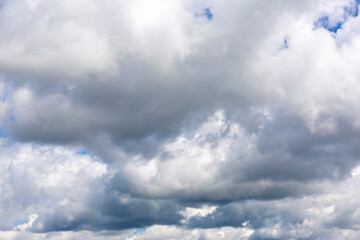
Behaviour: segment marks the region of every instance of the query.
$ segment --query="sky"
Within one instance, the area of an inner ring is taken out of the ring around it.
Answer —
[[[173,239],[178,240],[353,239],[360,239],[360,31],[359,0],[140,0],[51,0],[0,0],[0,240],[36,239],[65,240],[164,240]]]

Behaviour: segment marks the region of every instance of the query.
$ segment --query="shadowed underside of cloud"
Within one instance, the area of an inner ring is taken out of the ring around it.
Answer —
[[[83,1],[3,0],[0,5],[0,239],[292,239],[359,239],[359,203],[358,199],[360,126],[358,106],[360,99],[359,88],[360,23],[358,13],[359,2],[351,0],[317,1],[278,1],[274,3],[259,1],[175,0],[137,1]]]

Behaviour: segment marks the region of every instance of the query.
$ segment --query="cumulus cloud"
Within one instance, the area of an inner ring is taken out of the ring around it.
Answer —
[[[316,239],[357,239],[359,235],[358,207],[359,153],[360,127],[358,106],[360,93],[358,59],[360,48],[359,0],[311,1],[280,0],[275,2],[253,1],[186,0],[86,1],[2,0],[0,6],[0,239],[116,239],[289,239],[293,238]]]

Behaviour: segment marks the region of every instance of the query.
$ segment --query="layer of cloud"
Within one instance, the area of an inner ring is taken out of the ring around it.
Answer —
[[[83,1],[5,0],[0,2],[0,201],[0,227],[5,239],[32,238],[88,238],[100,239],[112,236],[128,239],[286,239],[294,238],[319,239],[357,238],[359,229],[357,194],[360,130],[358,104],[360,100],[359,81],[360,26],[358,13],[359,1],[346,0],[322,1],[220,1],[216,0],[134,1]]]

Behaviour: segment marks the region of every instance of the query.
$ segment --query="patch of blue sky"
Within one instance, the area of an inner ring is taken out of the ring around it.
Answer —
[[[0,127],[0,141],[1,145],[4,143],[6,143],[7,146],[10,146],[14,144],[14,142],[13,142],[11,137],[8,132],[4,127]]]
[[[15,117],[13,116],[8,116],[9,120],[13,123],[15,122]]]
[[[288,41],[288,40],[286,37],[281,45],[281,49],[280,47],[281,51],[282,49],[286,49],[289,48]]]
[[[137,234],[145,232],[146,228],[137,228],[136,230],[135,228],[134,235],[138,235]]]
[[[353,5],[344,7],[344,11],[347,16],[351,16],[354,17],[358,16],[359,12],[358,11],[358,7],[360,3],[360,0],[357,0],[356,3],[356,5]]]
[[[8,120],[10,120],[11,124],[12,123],[16,122],[16,120],[14,116],[14,112],[13,109],[10,109],[8,113],[8,117],[7,115]],[[5,124],[7,121],[7,120],[5,120]]]
[[[13,226],[16,226],[21,225],[29,222],[28,221],[28,220],[21,219],[17,219],[13,221]]]
[[[0,127],[0,138],[7,138],[6,129],[4,127]]]
[[[131,237],[133,237],[146,231],[146,228],[138,228],[134,229],[134,231],[132,233]]]
[[[360,0],[355,0],[354,4],[352,4],[343,8],[344,12],[343,15],[344,13],[343,19],[333,23],[330,22],[330,16],[328,15],[323,16],[318,19],[314,24],[315,28],[318,28],[322,27],[327,30],[336,34],[338,30],[342,28],[343,24],[347,21],[349,17],[357,17],[359,14],[359,8]]]
[[[202,11],[195,14],[196,17],[206,17],[210,22],[213,18],[213,14],[211,8],[206,8],[202,10]]]
[[[4,102],[6,101],[11,93],[11,91],[7,89],[7,90],[4,91],[2,96],[1,97],[1,101]]]
[[[208,19],[210,22],[213,18],[213,14],[210,8],[205,8],[204,10],[204,14]]]
[[[87,151],[83,150],[79,151],[75,154],[82,155],[86,155],[89,153]]]
[[[14,145],[15,143],[12,138],[11,135],[10,135],[8,130],[4,127],[0,127],[0,145],[7,144],[5,145],[9,147]]]
[[[322,27],[327,30],[331,32],[336,33],[342,26],[343,22],[340,21],[335,24],[330,24],[329,20],[329,16],[322,16],[324,17],[320,17],[315,24],[316,29],[317,28]]]

